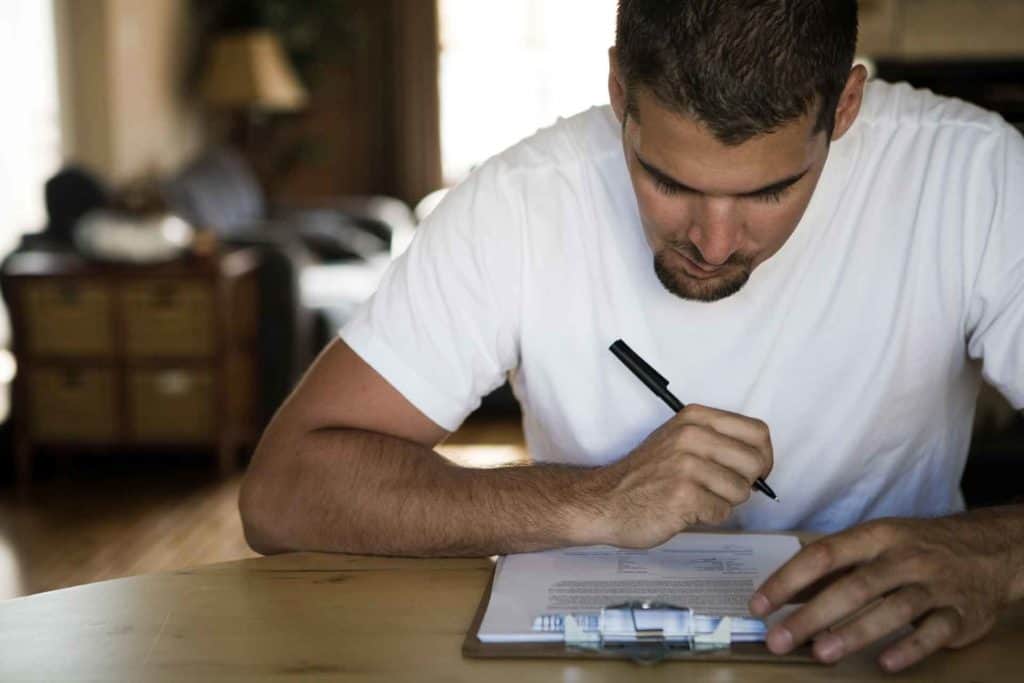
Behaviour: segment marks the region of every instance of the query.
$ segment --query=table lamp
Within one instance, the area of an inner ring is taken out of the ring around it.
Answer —
[[[267,156],[273,157],[273,135],[265,131],[269,115],[298,111],[306,106],[309,96],[295,73],[277,36],[268,30],[258,29],[218,36],[213,43],[200,82],[200,96],[211,108],[229,116],[230,123],[225,138],[248,161],[266,191],[271,191],[281,172]]]
[[[292,68],[276,35],[266,30],[254,30],[241,33],[228,34],[217,38],[213,44],[200,87],[201,96],[211,106],[226,109],[247,109],[268,112],[287,112],[302,109],[307,103],[307,94]]]

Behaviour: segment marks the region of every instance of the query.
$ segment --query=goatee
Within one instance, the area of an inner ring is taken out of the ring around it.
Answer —
[[[701,279],[690,276],[682,268],[670,266],[672,258],[678,260],[684,258],[680,253],[690,254],[691,250],[684,247],[665,246],[654,254],[654,271],[660,282],[668,292],[683,299],[704,302],[712,302],[726,298],[740,291],[749,279],[751,272],[749,259],[734,254],[722,268],[721,275]],[[702,259],[691,255],[691,260],[699,263]]]

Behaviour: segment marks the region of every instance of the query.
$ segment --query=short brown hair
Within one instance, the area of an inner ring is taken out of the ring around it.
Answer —
[[[691,115],[708,127],[721,142],[735,146],[798,118],[819,105],[815,130],[832,132],[837,104],[852,66],[857,39],[858,17],[856,0],[619,0],[616,46],[618,64],[627,92],[627,113],[635,114],[635,95],[637,87],[647,88],[668,108]]]

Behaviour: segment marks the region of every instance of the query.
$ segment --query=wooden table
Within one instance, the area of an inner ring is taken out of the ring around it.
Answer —
[[[0,602],[0,680],[120,681],[209,680],[477,681],[522,683],[535,680],[588,681],[822,681],[1019,682],[1024,680],[1024,605],[1015,605],[986,640],[962,651],[941,653],[901,676],[883,675],[870,654],[851,657],[836,666],[673,662],[648,668],[625,662],[470,660],[461,658],[461,645],[493,567],[488,559],[420,560],[316,554],[295,554],[233,562],[177,572],[124,578]]]

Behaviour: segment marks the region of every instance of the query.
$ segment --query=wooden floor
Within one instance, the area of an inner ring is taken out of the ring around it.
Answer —
[[[199,457],[153,460],[145,463],[95,459],[66,462],[58,473],[42,474],[28,500],[18,500],[10,488],[0,489],[0,600],[111,578],[176,569],[254,556],[243,538],[236,502],[242,473],[224,480],[216,476],[212,464]],[[517,418],[469,422],[438,449],[449,458],[468,466],[491,466],[526,459],[521,429]]]

